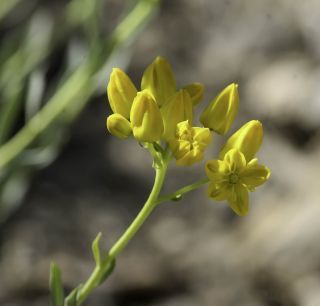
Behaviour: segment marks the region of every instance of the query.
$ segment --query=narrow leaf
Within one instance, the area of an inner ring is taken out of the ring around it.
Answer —
[[[56,264],[55,263],[51,263],[50,272],[50,276],[49,285],[50,289],[51,301],[53,306],[63,306],[63,302],[64,296],[62,283],[61,278],[61,274],[60,270]]]

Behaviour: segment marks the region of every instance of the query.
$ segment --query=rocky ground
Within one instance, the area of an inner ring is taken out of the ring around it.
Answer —
[[[161,206],[151,217],[123,254],[119,257],[116,270],[108,282],[96,291],[86,305],[132,306],[320,306],[320,197],[318,168],[320,171],[320,33],[319,28],[320,2],[315,0],[296,1],[288,0],[239,0],[164,1],[158,15],[133,45],[131,63],[128,70],[137,84],[145,66],[159,54],[167,57],[174,67],[180,85],[197,80],[206,84],[206,102],[226,85],[234,81],[239,83],[241,106],[234,130],[249,119],[260,119],[265,125],[265,140],[258,158],[272,169],[272,179],[251,196],[251,211],[247,218],[236,217],[225,205],[207,200],[203,190],[194,191],[182,201]],[[48,305],[48,268],[51,260],[55,260],[62,269],[66,291],[88,277],[93,265],[90,249],[91,242],[98,232],[103,232],[103,245],[107,249],[128,225],[140,208],[151,186],[153,174],[147,154],[133,141],[120,141],[106,134],[104,123],[108,109],[106,98],[102,97],[92,102],[72,128],[70,140],[58,159],[49,167],[37,175],[21,208],[5,223],[1,225],[0,304],[6,306]],[[190,168],[171,168],[165,190],[172,190],[203,176],[202,166],[195,166]],[[207,154],[208,158],[214,158],[223,140],[217,136]]]

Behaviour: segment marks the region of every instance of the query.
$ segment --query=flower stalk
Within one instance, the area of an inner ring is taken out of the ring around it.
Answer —
[[[154,160],[155,165],[155,176],[154,183],[148,198],[143,207],[130,225],[115,243],[107,254],[100,263],[98,263],[88,279],[83,285],[78,288],[78,292],[76,296],[76,306],[80,306],[97,286],[98,287],[111,273],[116,259],[125,248],[139,230],[156,207],[161,203],[173,200],[177,197],[196,189],[208,183],[210,181],[206,178],[202,179],[195,183],[186,186],[170,194],[163,196],[159,196],[164,183],[170,159],[170,156],[167,149],[158,153],[158,158]],[[73,290],[69,295],[69,296],[73,294]],[[150,152],[152,148],[148,148]]]
[[[159,202],[158,199],[160,193],[166,176],[168,165],[170,159],[166,153],[164,154],[159,153],[159,158],[154,161],[155,165],[155,180],[149,196],[143,207],[131,224],[112,247],[101,263],[96,266],[91,275],[82,287],[80,287],[77,296],[77,306],[81,305],[84,301],[96,287],[100,285],[102,276],[112,264],[120,253],[121,253],[138,231],[152,212]]]
[[[117,257],[140,228],[147,218],[155,208],[157,204],[158,197],[162,188],[166,174],[168,165],[168,161],[164,160],[162,165],[158,167],[155,167],[155,179],[153,187],[149,196],[147,200],[142,209],[134,220],[125,232],[110,250],[109,255],[112,259],[113,258]]]

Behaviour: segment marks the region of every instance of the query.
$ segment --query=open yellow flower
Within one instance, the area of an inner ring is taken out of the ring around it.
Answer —
[[[247,162],[243,153],[237,149],[230,149],[225,155],[223,160],[211,160],[207,162],[205,169],[207,175],[211,182],[208,189],[208,196],[213,199],[219,201],[228,201],[230,207],[234,212],[240,216],[243,216],[247,214],[249,209],[248,191],[254,191],[256,187],[261,185],[270,177],[270,170],[266,167],[258,164],[258,160],[255,158],[248,162]]]
[[[193,127],[189,124],[188,120],[186,120],[177,124],[175,138],[169,141],[170,148],[173,154],[176,159],[176,164],[180,166],[189,166],[193,164],[202,160],[205,149],[211,141],[211,131],[207,128]]]

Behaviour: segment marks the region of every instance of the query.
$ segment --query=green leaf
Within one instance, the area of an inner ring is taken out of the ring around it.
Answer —
[[[105,270],[102,275],[100,279],[99,280],[98,285],[102,284],[109,276],[113,271],[115,267],[116,263],[116,261],[114,257],[113,260],[112,258],[106,267]]]
[[[56,264],[55,263],[51,263],[50,270],[50,278],[49,282],[51,301],[53,306],[63,306],[63,302],[64,296],[62,283],[61,278],[61,274],[60,270]]]
[[[77,306],[77,295],[79,290],[78,286],[77,288],[73,289],[65,299],[64,306]]]
[[[102,237],[101,231],[94,240],[92,244],[92,250],[95,261],[97,266],[100,267],[101,263],[100,249],[99,242],[100,244],[101,235]]]

